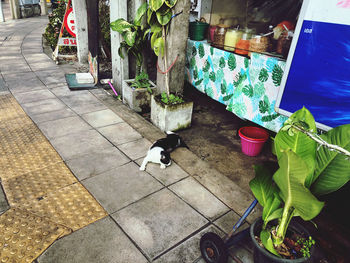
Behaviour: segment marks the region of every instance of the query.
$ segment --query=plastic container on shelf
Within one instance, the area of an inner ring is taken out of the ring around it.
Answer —
[[[215,31],[217,27],[216,25],[211,25],[209,26],[208,35],[208,39],[210,42],[214,42],[214,37]]]
[[[220,25],[217,25],[214,35],[214,40],[213,45],[219,48],[223,48],[224,46],[225,39],[225,35],[229,27],[229,26],[222,24],[218,24]]]
[[[244,55],[248,55],[250,46],[250,40],[252,36],[252,35],[249,31],[245,31],[242,35],[241,39],[238,41],[235,47],[235,53],[237,54]]]
[[[269,133],[264,129],[257,127],[243,127],[239,129],[239,135],[241,139],[241,143],[242,151],[245,155],[251,156],[255,156],[259,155],[263,147],[265,142],[267,141],[269,137]]]
[[[234,51],[237,43],[241,38],[243,34],[243,32],[237,29],[228,29],[225,35],[224,48],[226,50],[230,51]]]
[[[204,40],[207,35],[207,31],[209,24],[205,22],[196,21],[194,22],[190,22],[189,27],[189,36],[191,40],[199,41]]]

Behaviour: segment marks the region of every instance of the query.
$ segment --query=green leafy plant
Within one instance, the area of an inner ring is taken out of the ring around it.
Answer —
[[[291,116],[277,134],[274,141],[274,146],[278,161],[279,168],[273,175],[265,168],[259,166],[255,168],[256,177],[250,183],[251,190],[263,208],[262,220],[263,224],[260,238],[265,248],[275,255],[280,256],[278,252],[284,242],[287,229],[292,218],[298,216],[306,221],[311,220],[319,214],[325,204],[317,199],[321,195],[336,191],[350,180],[350,124],[340,126],[330,130],[322,135],[318,135],[314,118],[306,108],[302,108]],[[269,222],[277,218],[278,224],[268,228]],[[302,255],[309,255],[306,249]]]
[[[124,53],[133,55],[136,59],[136,76],[141,72],[143,61],[142,49],[144,48],[146,36],[145,32],[147,31],[144,24],[143,25],[142,20],[145,15],[147,11],[147,3],[143,3],[137,10],[135,18],[133,22],[129,22],[122,18],[120,18],[111,23],[110,26],[113,31],[120,33],[124,41],[120,43],[120,47],[118,51],[119,56],[124,59],[125,58]]]
[[[184,99],[181,97],[173,94],[167,95],[166,91],[165,93],[164,91],[161,95],[161,101],[166,105],[173,105],[180,104],[184,102]]]
[[[311,256],[310,251],[313,245],[315,245],[315,241],[310,235],[308,239],[303,238],[299,238],[297,241],[298,244],[302,246],[301,247],[300,252],[302,253],[303,257],[305,257],[309,258]]]
[[[149,77],[147,73],[143,72],[140,73],[140,74],[135,77],[134,81],[131,82],[130,87],[137,89],[146,88],[149,93],[152,94],[152,92],[151,85],[149,81]]]
[[[147,10],[147,22],[150,27],[146,32],[152,34],[151,39],[151,47],[157,56],[161,56],[164,57],[164,68],[167,69],[168,67],[167,58],[167,54],[166,37],[173,14],[173,10],[178,0],[149,0],[149,6]],[[169,82],[168,71],[165,74],[166,82],[166,89],[168,97],[170,96]],[[202,50],[199,50],[200,55]]]

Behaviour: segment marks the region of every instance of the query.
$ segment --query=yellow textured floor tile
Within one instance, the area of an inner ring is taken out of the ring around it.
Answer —
[[[70,229],[56,224],[48,220],[21,209],[15,208],[11,208],[0,216],[0,262],[16,262],[20,263],[25,262],[31,262],[34,260],[58,238],[67,234],[70,233]]]
[[[39,198],[51,192],[77,182],[77,180],[71,172],[62,161],[56,164],[48,166],[42,169],[26,174],[5,180],[2,181],[3,187],[5,191],[6,196],[11,206],[20,205],[21,203],[30,202],[30,200]]]
[[[38,215],[49,218],[56,223],[61,224],[70,228],[75,231],[108,215],[106,212],[88,191],[80,184],[77,183],[66,187],[50,193],[39,200],[22,204],[21,207]]]

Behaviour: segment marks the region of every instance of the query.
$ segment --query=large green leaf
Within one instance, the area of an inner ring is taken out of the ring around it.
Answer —
[[[154,45],[154,51],[157,56],[158,56],[161,54],[162,57],[164,54],[164,45],[165,47],[164,39],[161,37],[159,37],[159,38],[155,40]]]
[[[165,0],[150,0],[150,3],[149,1],[150,6],[153,11],[157,11],[163,4]]]
[[[166,5],[171,8],[175,6],[177,2],[177,0],[165,0]]]
[[[306,170],[308,171],[308,175],[305,183],[308,188],[313,181],[313,177],[315,166],[315,159],[316,153],[317,143],[302,132],[296,131],[291,134],[289,130],[285,130],[284,127],[276,134],[275,140],[275,147],[277,158],[280,159],[284,150],[291,149],[305,161],[307,165]],[[310,112],[304,107],[293,114],[290,117],[286,122],[285,126],[290,124],[289,123],[301,123],[309,128],[307,129],[314,132],[316,131],[316,126],[314,118]]]
[[[311,193],[309,189],[305,187],[305,181],[308,175],[308,170],[306,162],[300,157],[291,150],[290,149],[283,152],[278,162],[280,167],[273,177],[280,190],[280,195],[285,203],[285,207],[294,207],[297,213],[305,220],[310,220],[319,214],[323,206],[323,202],[318,201],[315,196]]]
[[[262,218],[264,222],[264,226],[266,226],[267,223],[272,220],[277,218],[279,217],[273,218],[271,216],[274,212],[280,208],[281,204],[282,203],[280,198],[277,193],[269,197],[263,210],[262,217]]]
[[[121,34],[126,43],[130,46],[134,46],[137,34],[137,33],[135,30],[134,32],[128,31],[124,31],[126,32],[122,32]]]
[[[275,249],[273,245],[273,241],[270,232],[267,230],[262,230],[260,233],[260,239],[262,242],[265,248],[273,254],[279,257],[281,257]]]
[[[272,180],[272,175],[268,169],[263,166],[259,165],[255,165],[254,167],[255,173],[255,178],[252,179],[249,183],[249,185],[256,199],[257,199],[261,206],[265,207],[267,203],[269,198],[272,197],[276,189]]]
[[[171,11],[169,8],[168,12],[164,13],[162,13],[158,11],[156,13],[157,19],[160,24],[164,26],[164,25],[168,24],[171,19],[172,15],[173,14],[169,11]]]
[[[111,22],[110,26],[113,31],[118,31],[116,32],[122,33],[127,31],[131,32],[133,27],[134,26],[130,23],[126,21],[122,18],[116,20],[112,22]]]
[[[152,22],[151,24],[152,18],[155,12],[150,8],[148,8],[147,11],[147,23],[152,26]]]
[[[137,10],[134,20],[134,24],[138,26],[142,25],[141,24],[141,21],[147,10],[147,2],[146,2],[142,4]]]
[[[151,47],[154,51],[154,45],[156,40],[160,37],[161,37],[161,32],[156,32],[152,34],[151,41]]]
[[[316,163],[315,176],[316,180],[312,186],[311,191],[316,195],[321,195],[325,194],[330,193],[337,190],[347,183],[350,179],[350,160],[344,155],[334,151],[331,151],[327,148],[323,146],[317,151],[316,158]],[[320,136],[328,143],[337,145],[349,151],[350,151],[350,124],[346,124],[332,129],[325,134]]]

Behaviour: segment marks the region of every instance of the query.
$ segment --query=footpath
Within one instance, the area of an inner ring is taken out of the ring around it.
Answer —
[[[72,91],[67,87],[64,75],[68,69],[57,65],[43,53],[42,34],[47,23],[47,17],[38,17],[0,23],[0,176],[1,180],[0,197],[0,262],[85,262],[205,262],[200,256],[199,245],[200,237],[207,232],[215,232],[222,236],[229,231],[253,199],[252,195],[241,189],[187,149],[178,149],[172,153],[173,164],[164,170],[155,164],[148,164],[145,173],[138,169],[152,141],[166,136],[157,128],[129,109],[103,89]],[[253,262],[251,246],[247,242],[231,249],[238,262]],[[240,230],[245,228],[262,212],[257,208],[249,217]]]

